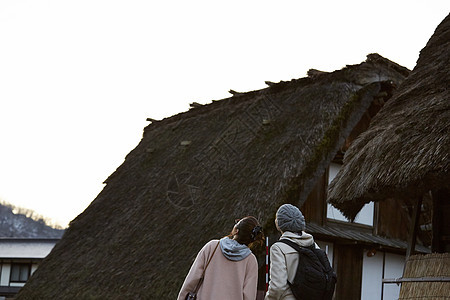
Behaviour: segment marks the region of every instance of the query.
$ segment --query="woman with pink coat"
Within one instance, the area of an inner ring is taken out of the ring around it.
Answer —
[[[255,300],[257,291],[258,269],[257,259],[250,249],[258,244],[261,245],[264,243],[264,237],[262,232],[262,228],[255,217],[249,216],[238,221],[235,225],[230,235],[218,240],[211,240],[201,249],[192,265],[179,293],[178,300],[185,300],[189,292],[193,292],[200,281],[204,271],[204,278],[199,287],[197,294],[197,300]]]

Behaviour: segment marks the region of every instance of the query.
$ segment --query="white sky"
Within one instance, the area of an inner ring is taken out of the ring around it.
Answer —
[[[243,92],[263,88],[265,80],[276,82],[304,77],[309,68],[331,71],[363,61],[368,53],[376,52],[410,69],[414,67],[420,51],[450,10],[450,1],[319,1],[220,1],[54,0],[0,0],[0,199],[18,206],[32,209],[64,226],[84,210],[103,188],[102,182],[122,163],[125,157],[140,141],[147,117],[159,119],[187,110],[191,102],[205,103],[230,96],[229,89]]]

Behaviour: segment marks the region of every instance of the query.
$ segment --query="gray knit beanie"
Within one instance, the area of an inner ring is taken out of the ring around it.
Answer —
[[[296,206],[289,204],[283,204],[278,210],[276,214],[277,222],[279,229],[284,232],[288,231],[293,232],[302,232],[306,226],[304,217],[300,210]]]

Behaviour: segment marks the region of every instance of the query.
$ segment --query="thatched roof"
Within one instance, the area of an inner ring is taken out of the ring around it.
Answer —
[[[430,281],[446,278],[450,278],[450,253],[444,253],[440,254],[434,253],[435,254],[421,255],[416,255],[409,257],[404,270],[403,278],[406,280],[417,280],[417,282],[402,282],[399,299],[450,299],[450,282]]]
[[[407,249],[408,245],[406,241],[395,238],[389,238],[373,234],[373,228],[364,228],[352,226],[354,224],[342,222],[329,223],[321,226],[311,222],[306,223],[306,232],[312,234],[316,240],[336,241],[341,244],[357,244],[366,248],[371,249],[375,248],[393,253],[404,253],[404,250]],[[430,249],[420,244],[415,244],[415,253],[430,253]]]
[[[421,52],[415,68],[396,92],[393,98],[386,104],[372,121],[370,128],[354,142],[345,154],[343,167],[329,187],[328,201],[343,212],[348,218],[353,219],[365,203],[381,200],[390,197],[415,199],[430,190],[450,188],[450,102],[448,89],[450,81],[450,15],[440,24],[426,46]]]
[[[71,223],[64,236],[19,294],[19,299],[98,299],[129,298],[174,299],[197,252],[208,239],[224,237],[234,224],[234,219],[246,215],[256,215],[267,227],[272,226],[275,211],[280,204],[289,202],[301,204],[336,153],[346,137],[376,97],[387,94],[409,74],[408,70],[376,54],[371,54],[365,62],[335,72],[320,74],[288,82],[271,83],[268,88],[247,93],[235,93],[233,97],[202,106],[193,105],[191,110],[160,121],[153,121],[145,130],[141,142],[126,158],[124,163],[107,179],[105,188],[85,211]]]

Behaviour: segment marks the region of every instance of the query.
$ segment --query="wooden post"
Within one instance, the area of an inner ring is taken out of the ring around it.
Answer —
[[[439,193],[437,192],[432,194],[433,205],[432,216],[432,244],[431,248],[432,252],[436,252],[439,253],[443,252],[442,249],[441,234],[442,236],[441,229],[442,208],[440,204],[440,200]]]
[[[413,211],[411,227],[409,236],[408,241],[408,246],[406,255],[406,259],[407,259],[414,253],[415,249],[417,232],[422,203],[422,197],[419,197]]]

